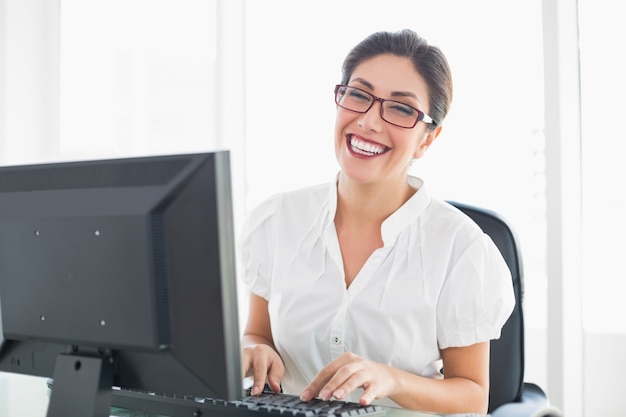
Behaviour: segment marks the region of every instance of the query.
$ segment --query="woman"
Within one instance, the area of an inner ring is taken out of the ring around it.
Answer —
[[[243,339],[243,368],[254,376],[253,395],[260,392],[266,382],[274,390],[300,395],[305,402],[315,397],[343,399],[367,404],[374,403],[442,413],[487,412],[489,385],[489,341],[497,337],[515,302],[509,272],[495,245],[472,221],[448,204],[431,198],[422,180],[407,174],[413,160],[421,158],[440,133],[452,96],[452,83],[448,64],[441,51],[410,30],[373,33],[354,48],[344,61],[342,83],[335,88],[336,105],[335,152],[341,169],[333,183],[276,195],[257,207],[245,226],[242,242],[243,280],[251,289],[249,317]]]

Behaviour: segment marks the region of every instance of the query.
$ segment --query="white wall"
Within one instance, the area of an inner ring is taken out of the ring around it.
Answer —
[[[626,370],[626,335],[618,333],[600,333],[591,331],[585,332],[584,343],[585,358],[584,365],[584,417],[623,417],[626,409],[626,397],[624,393],[624,386],[623,375]]]

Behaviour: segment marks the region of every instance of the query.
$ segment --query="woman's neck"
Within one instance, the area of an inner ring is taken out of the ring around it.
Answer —
[[[340,173],[338,180],[337,187],[338,204],[337,205],[337,216],[344,220],[359,222],[363,224],[370,224],[375,223],[380,224],[408,200],[416,191],[405,180],[401,182],[367,184],[359,183]]]

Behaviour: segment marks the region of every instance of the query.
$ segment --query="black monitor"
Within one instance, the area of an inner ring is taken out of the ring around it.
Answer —
[[[242,397],[229,151],[206,153],[141,157],[0,167],[0,371],[53,378],[48,416],[109,416],[113,387],[150,392],[229,399]]]

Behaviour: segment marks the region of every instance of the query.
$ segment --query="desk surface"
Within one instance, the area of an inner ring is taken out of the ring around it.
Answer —
[[[376,417],[439,417],[442,415],[427,413],[415,412],[399,409],[393,409],[389,408],[385,414],[381,415],[376,415]],[[111,411],[111,417],[170,417],[168,416],[161,416],[137,411],[129,410],[118,408],[113,408]],[[463,417],[460,415],[455,415],[454,417]],[[261,416],[259,413],[255,413],[256,415]],[[247,414],[244,415],[242,411],[242,416],[246,416]],[[206,415],[208,417],[211,415]]]
[[[23,417],[45,417],[49,400],[49,392],[45,378],[34,377],[4,373],[0,372],[0,416]],[[160,410],[167,410],[167,416],[161,416],[142,411],[132,411],[128,409],[115,407],[111,409],[111,416],[120,417],[167,417],[190,416],[188,404],[183,405],[183,399],[180,404],[168,398],[166,407],[156,406]],[[387,408],[384,416],[389,417],[444,417],[443,415],[405,410],[396,408]],[[233,411],[232,416],[259,416],[260,414],[251,412]],[[212,413],[207,409],[200,414],[206,417],[210,417]],[[476,415],[464,414],[455,417],[476,417]],[[223,417],[223,409],[218,414]]]
[[[383,415],[378,415],[375,417],[436,417],[442,415],[436,414],[430,414],[426,413],[414,412],[398,409],[390,409]],[[158,416],[141,412],[134,411],[122,409],[117,409],[113,408],[111,412],[112,412],[111,417],[169,417],[167,416]],[[447,417],[462,417],[466,415],[457,415]],[[473,415],[468,415],[466,416],[470,417]]]
[[[122,417],[155,417],[154,415],[148,414],[138,414],[123,409],[141,409],[155,412],[164,413],[168,417],[186,417],[192,415],[228,417],[258,417],[266,414],[247,410],[221,406],[214,406],[210,404],[195,403],[188,400],[182,400],[157,396],[149,396],[150,400],[146,401],[146,395],[125,391],[115,393],[114,402],[122,408],[114,409],[115,415]],[[385,408],[385,414],[376,416],[397,417],[447,417],[443,415],[413,411],[397,408]],[[468,415],[466,414],[462,416],[473,417],[480,417],[475,415]],[[462,415],[455,415],[459,417]]]

